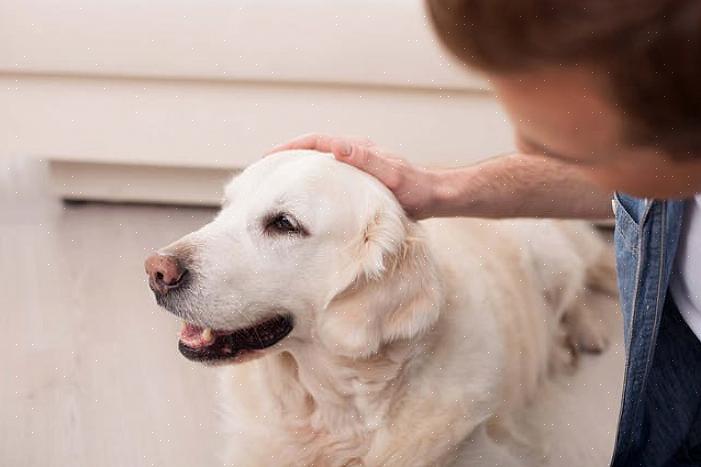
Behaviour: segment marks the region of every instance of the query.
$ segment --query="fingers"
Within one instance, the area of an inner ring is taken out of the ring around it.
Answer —
[[[270,150],[266,155],[286,150],[300,150],[304,149],[311,150],[315,150],[323,152],[331,152],[331,142],[334,138],[327,135],[317,134],[306,134],[293,139],[286,143],[277,146]]]
[[[396,175],[397,168],[394,163],[398,160],[387,154],[382,154],[381,150],[375,146],[373,142],[367,138],[334,137],[322,134],[307,134],[294,139],[273,149],[270,153],[286,150],[304,149],[332,153],[336,159],[354,166],[374,176],[384,182],[392,182]]]
[[[420,208],[426,202],[421,200],[421,192],[426,190],[426,177],[421,177],[421,171],[404,160],[380,148],[367,138],[357,138],[337,137],[321,134],[308,134],[296,138],[286,143],[273,148],[268,154],[286,150],[313,150],[330,153],[338,160],[353,166],[373,176],[379,180],[396,195],[407,212],[420,215]],[[425,180],[419,183],[418,179]]]
[[[334,141],[332,144],[332,151],[335,157],[339,160],[354,166],[378,179],[394,192],[400,186],[403,178],[402,169],[401,171],[403,161],[382,154],[378,149],[373,146],[365,146],[357,144],[350,144],[346,141]]]
[[[384,154],[376,147],[372,141],[366,138],[356,138],[334,137],[322,134],[307,134],[296,138],[286,143],[273,148],[268,154],[285,150],[313,150],[332,153],[336,159],[354,166],[374,176],[387,185],[390,189],[394,189],[400,185],[402,177],[401,170],[403,161],[388,154]]]
[[[328,135],[314,133],[300,136],[295,138],[290,141],[272,148],[266,155],[286,150],[316,150],[322,152],[333,152],[333,145],[342,142],[346,142],[352,145],[367,146],[373,146],[372,141],[366,138],[353,138],[333,137]]]

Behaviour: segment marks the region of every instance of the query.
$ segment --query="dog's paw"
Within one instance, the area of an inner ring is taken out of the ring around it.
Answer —
[[[565,333],[557,338],[551,352],[549,363],[549,371],[551,374],[562,373],[571,373],[577,368],[577,354],[572,347],[568,340],[568,336]]]
[[[600,353],[606,350],[609,345],[609,338],[604,332],[600,332],[590,327],[590,328],[579,329],[577,332],[570,335],[570,343],[574,350],[578,352]]]
[[[600,310],[595,307],[588,307],[584,304],[583,304],[565,313],[563,317],[563,324],[567,337],[568,343],[574,352],[600,353],[608,348],[610,341],[609,335],[610,331],[610,326]]]

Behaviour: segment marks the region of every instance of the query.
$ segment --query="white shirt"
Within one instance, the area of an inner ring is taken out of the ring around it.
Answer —
[[[694,199],[687,202],[681,235],[670,282],[670,293],[682,316],[691,330],[701,341],[701,194],[697,194]]]

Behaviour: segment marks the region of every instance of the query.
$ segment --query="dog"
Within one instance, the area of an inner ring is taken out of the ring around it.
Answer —
[[[596,309],[587,308],[584,296],[597,290],[611,290],[614,277],[609,248],[589,224],[575,221],[532,220],[434,219],[416,222],[406,215],[391,192],[377,179],[326,154],[309,151],[285,151],[265,157],[244,170],[227,185],[222,209],[213,221],[147,258],[146,269],[158,304],[184,321],[178,348],[187,359],[221,367],[221,393],[226,435],[226,464],[237,466],[354,466],[527,465],[521,449],[532,442],[515,428],[512,415],[531,401],[545,380],[557,372],[572,367],[579,351],[602,352],[609,336]]]

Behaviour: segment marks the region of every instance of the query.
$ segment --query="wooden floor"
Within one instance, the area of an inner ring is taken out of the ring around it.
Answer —
[[[213,370],[186,361],[177,350],[177,320],[156,307],[144,279],[143,260],[147,253],[207,222],[215,212],[201,209],[86,204],[65,206],[46,192],[46,167],[39,161],[14,158],[0,160],[0,419],[0,465],[41,467],[204,466],[221,465],[216,456],[221,441],[217,435]],[[585,358],[577,375],[562,378],[534,409],[550,417],[546,428],[557,434],[564,444],[551,452],[551,465],[568,467],[606,465],[613,440],[621,382],[622,350],[619,325],[616,321],[615,344],[603,357]],[[615,315],[615,303],[602,303],[611,309]]]

